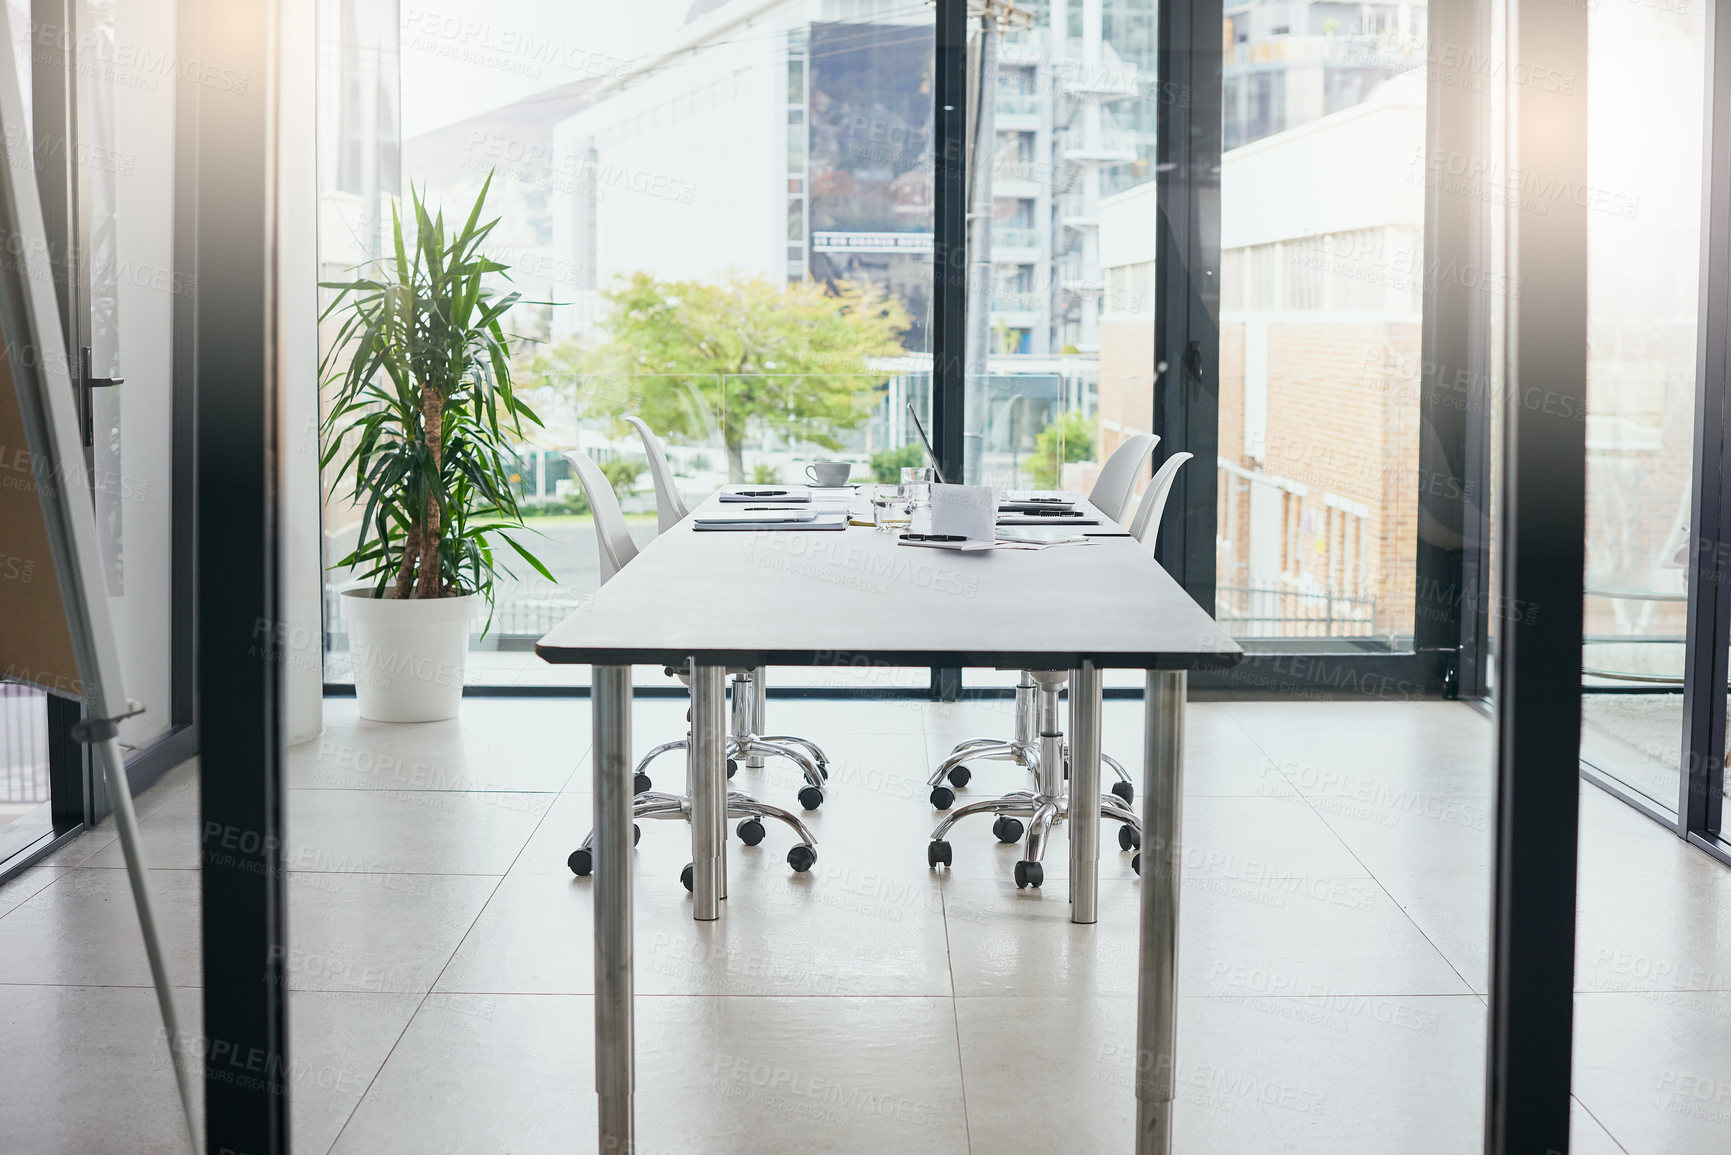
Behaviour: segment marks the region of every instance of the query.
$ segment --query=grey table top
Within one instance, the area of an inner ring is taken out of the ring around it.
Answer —
[[[537,643],[536,652],[552,664],[678,664],[690,658],[724,665],[881,665],[1069,669],[1086,659],[1103,668],[1188,669],[1225,667],[1242,660],[1242,650],[1135,541],[1112,523],[1074,529],[1090,540],[1039,550],[958,551],[900,546],[895,535],[863,526],[837,531],[694,531],[689,519],[659,536],[596,594]],[[1004,535],[1023,536],[1022,527],[1004,527]]]

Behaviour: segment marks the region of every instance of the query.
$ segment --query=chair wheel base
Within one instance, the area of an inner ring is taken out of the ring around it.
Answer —
[[[692,864],[688,863],[682,869],[680,875],[680,880],[685,889],[689,892],[693,891],[694,887],[694,869]]]
[[[800,842],[790,849],[787,856],[788,863],[795,872],[802,873],[808,871],[815,862],[817,857],[815,849]]]
[[[1018,819],[1007,816],[1001,816],[994,820],[992,827],[992,832],[999,841],[1008,844],[1019,842],[1024,832],[1024,824]]]
[[[577,849],[570,854],[567,861],[569,868],[576,877],[587,877],[593,872],[593,859],[592,852],[587,849]]]
[[[1132,784],[1122,780],[1112,783],[1110,791],[1122,799],[1127,804],[1134,803],[1134,788]]]
[[[955,800],[954,791],[947,787],[941,785],[934,788],[929,796],[931,804],[936,810],[945,811],[950,809]]]
[[[1119,828],[1118,839],[1121,851],[1139,850],[1141,845],[1141,837],[1132,827],[1125,825]]]
[[[966,765],[954,767],[948,774],[948,781],[956,788],[965,788],[971,780],[971,771]]]
[[[1042,887],[1043,882],[1043,868],[1042,863],[1026,860],[1016,862],[1014,874],[1016,884],[1019,889]]]
[[[951,844],[945,840],[934,840],[928,846],[928,865],[934,869],[940,865],[947,867],[952,866],[952,851]]]
[[[1133,856],[1132,863],[1132,867],[1135,873],[1140,877],[1141,871],[1141,855],[1138,853]]]
[[[646,773],[640,772],[635,772],[633,782],[634,794],[640,794],[649,791],[652,787],[652,780]]]
[[[800,805],[807,811],[817,810],[822,804],[824,800],[824,793],[817,787],[808,785],[801,788],[797,795]]]
[[[736,828],[736,832],[743,843],[748,846],[756,846],[764,840],[765,830],[763,823],[755,818],[749,818],[740,822]]]
[[[731,780],[736,776],[738,769],[738,764],[736,760],[729,757],[726,761],[726,777]]]

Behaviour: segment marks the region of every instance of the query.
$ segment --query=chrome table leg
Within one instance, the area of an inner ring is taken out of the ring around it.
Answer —
[[[594,783],[595,893],[594,897],[595,1059],[600,1151],[634,1151],[634,1080],[632,873],[631,869],[633,792],[631,750],[632,671],[630,666],[595,666],[593,672],[592,718]]]
[[[720,901],[726,897],[726,793],[725,754],[727,735],[725,711],[726,667],[699,664],[694,660],[691,666],[691,701],[690,790],[692,818],[693,916],[697,921],[713,921],[720,917]]]
[[[1179,890],[1180,886],[1183,717],[1188,675],[1183,671],[1149,671],[1146,684],[1145,752],[1136,1064],[1136,1155],[1169,1155],[1172,1149],[1172,1112],[1175,1082]]]
[[[1084,661],[1070,675],[1069,797],[1077,802],[1069,807],[1070,839],[1070,892],[1073,923],[1092,924],[1097,920],[1100,813],[1096,800],[1100,797],[1102,703],[1102,676],[1093,663]]]

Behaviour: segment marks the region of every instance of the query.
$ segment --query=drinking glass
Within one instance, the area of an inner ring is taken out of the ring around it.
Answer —
[[[871,498],[874,525],[883,532],[909,528],[911,518],[911,509],[906,487],[901,485],[877,485],[872,493]]]
[[[936,479],[934,470],[928,467],[903,467],[900,473],[902,490],[908,499],[911,511],[930,506],[931,488]]]

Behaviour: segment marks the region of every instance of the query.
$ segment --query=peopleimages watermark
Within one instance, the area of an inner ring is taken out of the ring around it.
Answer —
[[[548,141],[476,129],[469,134],[461,167],[470,171],[500,173],[524,184],[599,201],[611,191],[624,191],[687,205],[693,203],[698,183],[610,159],[603,163],[578,150],[556,148]]]

